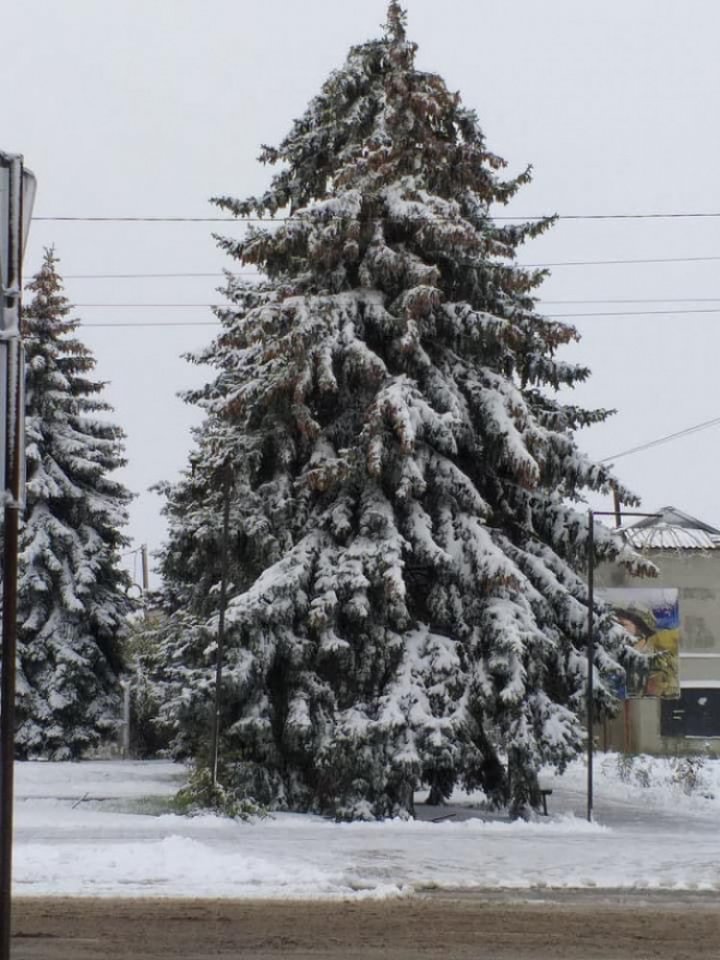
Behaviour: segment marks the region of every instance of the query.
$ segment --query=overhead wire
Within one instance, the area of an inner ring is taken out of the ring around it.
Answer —
[[[77,327],[87,328],[164,327],[220,326],[220,320],[192,320],[182,321],[170,320],[164,321],[160,320],[116,321],[99,322],[77,320]],[[570,320],[601,317],[608,318],[620,318],[630,316],[651,316],[660,315],[673,316],[699,314],[720,314],[720,308],[713,310],[662,311],[639,311],[627,313],[620,312],[573,314],[545,314],[546,319],[553,320]],[[158,306],[152,304],[134,306],[151,308]],[[123,305],[108,305],[108,309]]]
[[[131,216],[44,216],[39,215],[31,217],[34,222],[173,223],[206,223],[225,222],[241,224],[301,222],[307,222],[308,218],[295,215],[269,217],[221,216],[153,216],[149,215]],[[707,219],[720,218],[720,211],[670,211],[663,212],[592,214],[489,215],[491,220],[505,222],[534,222],[549,219],[560,221],[618,221],[676,219]],[[397,222],[419,221],[446,222],[456,220],[454,216],[396,216],[356,217],[337,215],[321,217],[324,221]]]
[[[550,300],[542,298],[538,301],[540,306],[553,305],[615,304],[668,303],[687,303],[720,302],[720,297],[705,297],[689,296],[688,297],[600,298]],[[215,278],[227,276],[226,274],[204,273],[159,273],[154,274],[65,274],[63,280],[100,279],[104,280],[115,279],[151,279],[200,278]],[[259,275],[259,271],[238,271],[231,276],[250,275]],[[215,306],[218,304],[201,304],[199,306]],[[91,303],[84,306],[92,306]]]
[[[618,317],[641,316],[671,316],[678,315],[715,314],[720,313],[720,308],[692,308],[690,309],[644,310],[610,311],[592,311],[577,313],[551,313],[546,315],[552,319],[575,319],[595,317]]]
[[[591,266],[629,265],[652,264],[681,263],[706,262],[720,261],[720,255],[701,255],[703,256],[648,258],[626,258],[591,260],[546,262],[542,263],[518,263],[517,265],[524,268],[539,269],[562,267]]]
[[[615,317],[646,316],[707,315],[720,314],[720,308],[697,308],[657,310],[592,311],[568,313],[542,312],[542,304],[538,304],[538,313],[549,319],[576,319],[600,317],[610,318]],[[201,309],[231,309],[236,305],[231,303],[74,303],[72,309],[182,309],[186,308]]]
[[[185,217],[35,216],[33,222],[134,223],[234,223],[238,224],[304,222],[302,217]],[[720,261],[720,255],[701,256],[628,258],[520,263],[514,264],[520,268],[537,269],[568,267],[712,262]],[[560,214],[553,217],[558,221],[610,221],[696,219],[720,218],[720,212],[698,211],[607,214]],[[204,272],[130,273],[104,274],[68,274],[64,279],[137,279],[222,278],[228,276],[259,275],[259,271],[248,270],[222,273]],[[619,452],[602,459],[602,463],[614,461],[720,425],[720,417],[716,417]],[[538,306],[553,305],[720,302],[720,298],[708,297],[683,298],[618,298],[541,301]],[[701,314],[718,314],[720,309],[693,308],[685,310],[592,311],[572,314],[556,314],[552,319],[580,319],[584,317],[608,317]],[[96,328],[210,326],[219,326],[219,321],[146,321],[79,323],[79,326]],[[149,309],[230,307],[232,304],[154,304],[138,303],[108,304],[74,304],[78,308],[145,308]],[[500,222],[524,222],[548,219],[547,215],[527,216],[492,216],[493,220]],[[369,218],[372,222],[387,221],[428,220],[422,217],[396,218]],[[449,217],[434,217],[429,219],[440,222],[454,219]],[[324,219],[340,221],[351,219],[346,217],[332,217]]]
[[[602,458],[599,462],[604,463],[614,462],[622,458],[639,453],[720,425],[720,416],[691,425],[678,431],[673,432]],[[88,327],[109,327],[162,326],[201,326],[218,325],[218,321],[191,321],[187,322],[147,322],[110,324],[102,323],[80,323],[79,326]],[[134,550],[126,552],[123,556],[138,552]]]
[[[212,273],[172,272],[167,273],[152,273],[78,274],[65,274],[63,278],[67,280],[71,279],[75,280],[82,279],[156,279],[160,278],[164,279],[187,278],[224,278],[227,274],[218,272]],[[230,272],[230,275],[256,275],[260,272],[256,270],[249,271],[238,271]]]
[[[703,256],[659,258],[632,258],[605,260],[561,261],[538,263],[512,263],[508,264],[523,268],[536,269],[562,267],[623,265],[704,262],[720,262],[720,255],[705,255]],[[254,276],[261,275],[261,271],[255,270],[236,270],[238,271],[212,272],[123,273],[98,273],[68,274],[64,275],[64,280],[111,279],[160,279],[193,278],[220,279],[230,276]]]
[[[80,328],[121,328],[138,327],[147,328],[152,327],[156,328],[163,327],[187,327],[210,326],[219,326],[221,322],[212,320],[202,321],[131,321],[109,322],[92,322],[88,323],[80,321],[76,324]]]
[[[720,303],[720,297],[686,297],[682,298],[674,297],[663,298],[653,297],[651,298],[606,298],[588,299],[540,300],[538,304],[541,308],[548,305],[576,305],[599,304],[632,304],[655,303]]]
[[[210,302],[200,303],[172,303],[138,302],[110,303],[79,303],[72,304],[73,308],[184,308],[194,308],[198,309],[213,308],[230,308],[235,305],[231,303],[214,303]]]
[[[715,417],[675,432],[660,437],[642,444],[637,445],[628,449],[604,458],[598,462],[605,463],[613,462],[624,457],[653,448],[683,437],[720,425],[720,417]]]
[[[41,221],[108,222],[232,222],[236,223],[267,222],[277,223],[303,220],[294,216],[245,218],[227,217],[113,217],[39,216],[32,219]],[[262,275],[257,269],[219,272],[97,273],[67,274],[65,280],[173,279],[188,278],[206,279]],[[539,269],[562,267],[704,262],[720,261],[720,254],[688,257],[622,258],[599,260],[557,261],[544,263],[514,264],[520,268]],[[609,298],[539,301],[538,309],[548,306],[576,305],[717,303],[720,299],[712,297],[654,298]],[[634,220],[720,217],[720,213],[709,211],[692,212],[665,212],[606,214],[576,214],[560,215],[558,219],[575,220]],[[709,308],[691,308],[679,310],[589,311],[554,315],[558,319],[580,319],[587,317],[639,316],[714,313],[719,312]],[[232,305],[217,303],[157,303],[76,303],[76,307],[84,309],[145,308],[153,309],[198,308],[221,308]],[[498,217],[494,219],[518,220],[539,219],[527,217]],[[151,325],[147,321],[132,325]],[[430,219],[447,220],[452,219],[439,217]],[[333,219],[341,220],[349,218],[338,217]],[[402,219],[398,218],[372,218],[377,219]]]

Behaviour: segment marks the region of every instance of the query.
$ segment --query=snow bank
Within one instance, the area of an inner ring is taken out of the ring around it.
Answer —
[[[212,816],[185,818],[166,813],[154,817],[140,812],[154,796],[160,808],[177,787],[183,769],[168,763],[18,764],[14,879],[16,895],[295,898],[391,897],[434,888],[582,888],[720,890],[720,844],[715,825],[720,806],[720,761],[707,761],[702,768],[703,784],[688,796],[669,762],[642,758],[634,766],[649,773],[635,780],[615,757],[599,757],[596,772],[596,823],[583,820],[585,771],[581,762],[572,766],[562,778],[544,778],[552,789],[550,817],[528,822],[491,819],[470,805],[478,798],[454,797],[455,818],[441,822],[401,821],[337,824],[318,817],[284,814],[254,823],[239,823]]]

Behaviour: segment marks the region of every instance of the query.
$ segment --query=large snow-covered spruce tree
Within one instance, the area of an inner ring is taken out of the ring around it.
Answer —
[[[75,335],[78,321],[70,318],[71,307],[64,294],[54,252],[47,249],[41,269],[26,287],[33,297],[23,311],[26,339],[27,506],[20,534],[18,618],[18,655],[17,750],[20,757],[75,758],[106,736],[120,715],[117,674],[120,663],[120,639],[131,603],[127,600],[128,577],[119,564],[119,550],[128,543],[123,533],[131,494],[110,474],[124,463],[124,433],[106,418],[112,409],[102,398],[104,384],[92,378],[96,359]]]
[[[164,650],[167,715],[176,724],[178,748],[201,754],[207,741],[219,591],[223,500],[230,497],[230,601],[225,649],[221,754],[240,787],[259,801],[356,817],[412,813],[413,791],[425,784],[437,801],[457,786],[484,788],[493,800],[519,808],[537,802],[537,770],[544,762],[561,766],[577,754],[584,737],[587,512],[578,507],[584,490],[608,491],[613,481],[605,466],[593,464],[578,450],[573,432],[608,415],[561,402],[557,392],[585,378],[589,371],[556,358],[557,350],[577,337],[574,328],[538,315],[533,294],[544,274],[515,265],[517,247],[549,226],[550,221],[508,226],[493,216],[530,177],[501,178],[505,162],[488,150],[476,116],[436,75],[417,71],[400,4],[391,1],[384,38],[355,47],[278,148],[265,147],[260,159],[279,168],[265,195],[243,201],[222,197],[216,204],[240,218],[278,217],[276,224],[253,226],[243,240],[218,239],[237,264],[256,266],[264,279],[252,286],[229,274],[226,293],[235,306],[218,312],[224,330],[198,359],[218,371],[206,388],[188,396],[208,413],[188,473],[166,492],[171,534],[163,555],[166,603],[175,613]],[[601,606],[597,611],[596,701],[599,711],[613,705],[606,679],[627,654],[624,635]],[[637,562],[604,527],[595,529],[596,558]]]

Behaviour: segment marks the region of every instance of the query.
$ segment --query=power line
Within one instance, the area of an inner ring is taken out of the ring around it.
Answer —
[[[542,313],[542,304],[539,304],[538,313],[552,319],[574,319],[594,317],[612,317],[676,315],[715,314],[720,313],[720,308],[701,308],[654,310],[594,311],[567,313]],[[110,309],[126,308],[135,309],[182,309],[186,308],[203,309],[213,308],[220,309],[232,309],[237,305],[229,303],[142,303],[77,303],[73,305],[73,309],[91,309],[95,308]]]
[[[720,217],[720,213],[716,212],[651,212],[649,213],[605,214],[581,214],[557,215],[557,220],[570,220],[574,221],[581,220],[599,221],[606,220],[644,220],[667,219],[691,219],[714,218]],[[497,217],[493,219],[517,220],[538,219],[545,219],[542,217],[532,218],[514,217]]]
[[[590,266],[679,263],[698,262],[720,262],[720,255],[708,255],[706,256],[659,258],[634,258],[603,260],[561,261],[541,263],[512,263],[508,265],[531,269],[582,266]],[[178,272],[156,273],[104,273],[68,274],[64,275],[64,280],[109,279],[130,279],[221,278],[232,276],[254,276],[263,275],[259,270],[240,270],[223,272]]]
[[[231,303],[77,303],[72,305],[75,308],[168,308],[194,308],[198,309],[215,308],[223,308],[232,309],[235,305]]]
[[[142,547],[132,549],[128,550],[120,554],[120,557],[123,558],[133,555],[139,554],[142,550]]]
[[[613,317],[646,316],[706,314],[715,314],[720,313],[720,309],[710,308],[693,308],[689,309],[647,310],[611,311],[597,311],[577,313],[571,313],[549,314],[550,319],[561,319],[565,318],[572,319],[595,317]]]
[[[539,300],[537,306],[538,312],[542,313],[544,308],[550,306],[595,305],[652,304],[720,303],[720,297],[686,297],[684,298],[632,298],[545,300]],[[73,308],[105,308],[109,309],[122,308],[162,308],[231,309],[236,305],[232,303],[144,303],[87,303],[79,302],[72,304]],[[571,314],[560,314],[559,316],[603,316],[648,315],[670,313],[715,312],[711,310],[691,309],[668,310],[628,311],[590,312]]]
[[[538,307],[562,305],[623,304],[710,303],[720,303],[720,297],[659,297],[637,298],[600,298],[547,300],[542,298],[538,300]],[[175,274],[111,274],[65,275],[64,280],[91,279],[120,279],[221,277],[226,274]],[[232,305],[221,303],[189,304],[174,304],[152,304],[152,306],[167,306],[224,307]],[[73,306],[84,307],[147,306],[150,304],[110,304],[78,303]],[[245,275],[256,275],[257,272],[244,272]]]
[[[534,269],[545,268],[587,266],[604,266],[608,265],[682,263],[720,261],[720,255],[711,255],[709,256],[677,257],[667,258],[628,258],[599,260],[565,261],[541,263],[517,264],[517,266]]]
[[[290,216],[264,217],[207,216],[203,217],[175,216],[33,216],[32,222],[140,223],[221,223],[226,222],[242,224],[267,223],[307,222],[309,217]],[[662,219],[705,219],[720,218],[720,212],[663,212],[596,214],[545,214],[521,216],[517,215],[492,215],[491,220],[506,222],[532,222],[553,218],[560,221],[657,220]],[[363,218],[346,216],[322,216],[323,221],[344,221],[385,222],[429,221],[440,222],[454,221],[457,217],[420,217],[392,217],[384,216]]]
[[[720,416],[654,439],[604,458],[599,463],[608,463],[632,455],[705,430],[720,425]],[[166,322],[140,321],[138,322],[103,323],[79,323],[78,327],[99,328],[157,327],[219,326],[219,321],[170,321]],[[128,551],[129,554],[137,551]]]
[[[82,321],[76,324],[81,328],[116,328],[141,327],[182,327],[205,326],[220,326],[219,321],[207,320],[209,321],[149,321],[93,322],[87,323]]]
[[[72,222],[95,223],[202,223],[229,222],[242,224],[246,223],[269,222],[280,223],[300,219],[287,217],[281,218],[249,218],[223,217],[151,216],[32,216],[32,222]],[[328,219],[350,219],[348,218],[324,218]]]
[[[648,442],[636,446],[602,459],[599,463],[607,463],[669,442],[701,431],[720,424],[720,416],[710,420],[704,421],[679,431],[660,437]]]
[[[175,278],[221,278],[228,275],[224,273],[213,273],[170,272],[166,273],[137,273],[93,274],[68,274],[64,275],[63,279],[67,280],[71,279],[75,280],[80,279],[134,279]],[[231,272],[231,276],[246,275],[257,275],[260,271],[253,270],[251,271],[241,271]]]
[[[76,322],[76,326],[84,328],[163,327],[219,326],[221,322],[217,320],[161,321],[146,320],[132,321],[86,322],[81,320]],[[716,310],[660,311],[639,311],[628,313],[619,312],[605,313],[565,314],[546,315],[546,319],[556,320],[563,320],[580,319],[586,317],[612,317],[641,316],[661,314],[671,315],[694,314],[720,314],[720,307]],[[158,305],[148,304],[135,306],[152,308]],[[124,305],[107,305],[111,307]]]
[[[629,298],[593,299],[541,300],[538,306],[557,305],[609,304],[633,304],[656,303],[713,303],[720,302],[720,297],[688,297],[684,298]]]
[[[623,304],[708,303],[720,303],[720,297],[708,298],[690,298],[606,299],[571,300],[543,300],[538,303],[539,313],[545,306],[568,305],[615,304],[619,305]],[[232,303],[147,303],[143,302],[137,303],[126,302],[122,303],[78,303],[73,304],[73,308],[194,308],[202,309],[209,308],[231,309],[236,305]],[[588,316],[601,315],[605,316],[654,314],[658,313],[713,312],[712,310],[700,310],[692,308],[688,310],[659,311],[655,310],[641,311],[615,311],[597,314],[593,313],[568,314],[572,316]]]

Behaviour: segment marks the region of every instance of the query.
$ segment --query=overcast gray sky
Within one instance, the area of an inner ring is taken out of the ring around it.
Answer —
[[[207,199],[214,194],[246,195],[262,189],[271,173],[256,162],[260,143],[277,143],[351,45],[380,34],[386,0],[25,0],[2,8],[0,150],[22,152],[39,179],[36,216],[213,216]],[[720,211],[718,168],[720,97],[720,6],[713,0],[444,0],[407,0],[410,37],[419,43],[419,68],[439,72],[479,114],[491,149],[505,156],[514,172],[532,162],[536,179],[516,199],[510,213],[609,214]],[[577,318],[584,341],[567,356],[593,367],[593,379],[577,392],[577,401],[619,410],[607,424],[581,433],[581,445],[599,459],[720,414],[717,365],[720,319],[720,218],[563,222],[524,250],[523,262],[718,257],[707,261],[556,267],[542,291],[551,314],[675,310],[679,313]],[[127,437],[126,484],[140,495],[132,508],[131,536],[155,550],[164,538],[159,499],[146,489],[157,480],[172,479],[185,464],[194,414],[175,395],[205,377],[179,357],[211,339],[211,326],[119,327],[124,322],[212,321],[205,308],[78,306],[77,315],[88,324],[117,324],[117,328],[88,326],[82,331]],[[37,270],[43,245],[55,243],[70,300],[78,304],[204,304],[219,300],[213,278],[76,280],[79,274],[217,272],[232,264],[213,246],[210,224],[96,224],[35,221],[24,272]],[[618,472],[651,509],[670,503],[719,526],[720,427],[618,461]]]

